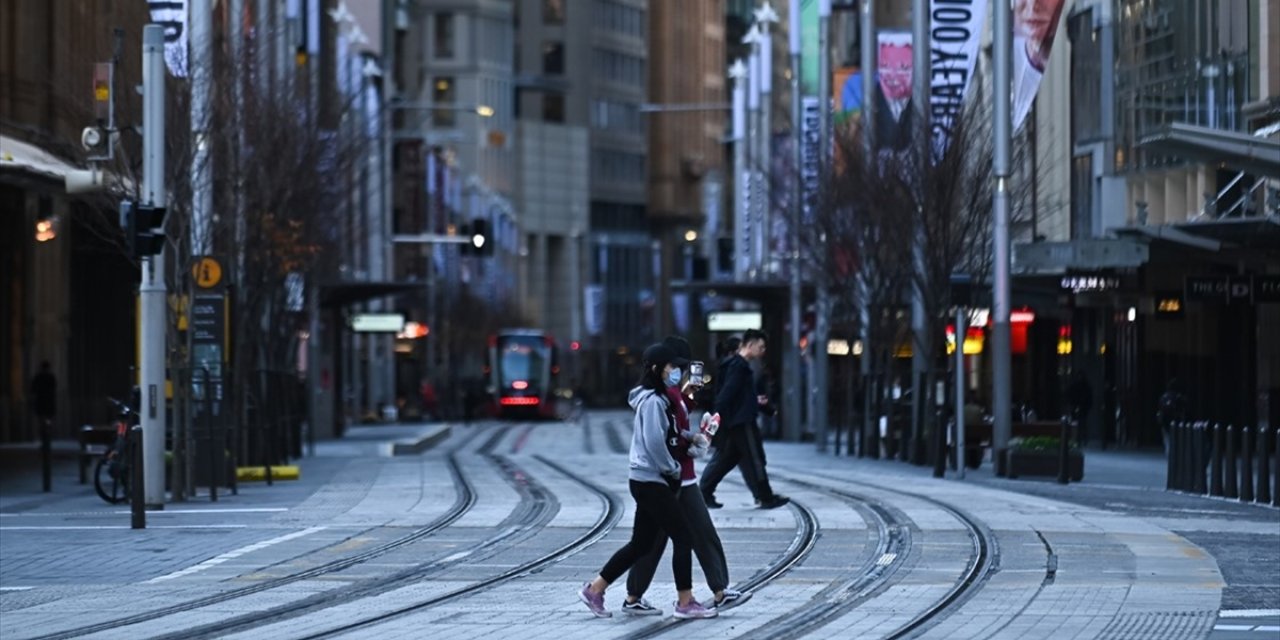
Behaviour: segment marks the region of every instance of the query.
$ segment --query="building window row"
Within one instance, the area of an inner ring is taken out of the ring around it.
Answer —
[[[644,154],[605,149],[595,149],[592,153],[594,172],[593,177],[604,181],[634,183],[642,183],[645,178],[645,158]]]
[[[594,129],[628,133],[644,133],[644,122],[639,110],[639,105],[635,103],[605,99],[596,99],[592,101],[591,116],[591,125]]]
[[[645,78],[645,61],[640,57],[613,50],[597,48],[593,54],[596,77],[627,85],[643,86]]]
[[[645,38],[645,13],[643,9],[612,0],[596,0],[594,14],[594,27],[610,31],[620,34],[641,38]]]

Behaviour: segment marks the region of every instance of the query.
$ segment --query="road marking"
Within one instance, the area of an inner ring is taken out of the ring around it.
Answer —
[[[896,559],[897,555],[896,553],[885,553],[877,560],[876,565],[879,566],[888,566]]]
[[[225,553],[187,568],[164,575],[145,581],[144,584],[153,584],[182,577],[203,571],[251,552],[317,532],[326,529],[326,526],[316,526],[252,544]]]
[[[1241,610],[1223,610],[1218,613],[1219,617],[1224,618],[1259,617],[1280,616],[1280,609],[1245,609]]]
[[[441,562],[451,562],[471,555],[470,550],[465,552],[461,552],[455,553],[442,559]]]
[[[89,525],[75,526],[68,525],[64,526],[0,526],[0,531],[39,530],[96,530],[129,529],[133,527],[126,525]],[[232,529],[247,528],[249,525],[239,524],[208,524],[204,525],[153,525],[146,527],[150,529]]]
[[[1214,631],[1249,631],[1253,630],[1253,625],[1218,624],[1214,626]]]
[[[1267,632],[1280,632],[1280,625],[1262,625],[1255,627],[1254,631]]]
[[[0,592],[7,591],[23,591],[35,588],[31,586],[0,586]]]

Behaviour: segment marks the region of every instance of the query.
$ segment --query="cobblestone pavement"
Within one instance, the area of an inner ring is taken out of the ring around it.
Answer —
[[[1276,638],[1280,606],[1271,587],[1280,562],[1263,550],[1241,559],[1241,549],[1280,538],[1280,512],[1167,494],[1132,484],[1067,488],[972,475],[968,480],[934,479],[919,467],[818,453],[813,444],[766,443],[774,487],[794,499],[793,507],[760,511],[734,473],[716,494],[726,507],[712,512],[735,584],[754,586],[754,598],[714,619],[676,624],[670,617],[676,592],[665,560],[646,595],[665,615],[633,619],[621,613],[622,585],[607,592],[612,619],[592,618],[575,593],[629,537],[633,508],[626,486],[630,416],[620,412],[592,412],[580,423],[454,425],[446,439],[420,455],[392,456],[390,442],[426,438],[438,425],[356,428],[345,440],[320,443],[296,482],[246,483],[214,504],[203,497],[149,513],[147,530],[129,530],[126,509],[104,505],[88,486],[74,485],[75,465],[61,458],[53,494],[39,494],[36,470],[14,463],[0,473],[0,638],[57,637],[486,638],[761,637],[872,638],[895,636],[954,592],[954,602],[910,631],[925,638]],[[695,592],[710,596],[695,561]],[[987,543],[989,565],[976,562],[980,540]],[[815,536],[804,536],[808,513],[814,518]],[[1222,561],[1251,567],[1229,574]]]

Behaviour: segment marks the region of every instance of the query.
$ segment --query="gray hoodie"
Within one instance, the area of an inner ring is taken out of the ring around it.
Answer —
[[[642,482],[666,483],[665,477],[678,478],[680,473],[679,463],[671,456],[665,442],[668,426],[666,410],[667,400],[652,390],[637,386],[629,393],[629,404],[635,411],[632,440],[630,450],[630,479]]]

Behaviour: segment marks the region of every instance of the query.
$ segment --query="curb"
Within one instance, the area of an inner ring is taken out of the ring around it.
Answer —
[[[448,438],[451,433],[451,425],[445,424],[437,427],[414,440],[403,440],[390,443],[390,456],[397,456],[418,455],[434,446],[440,442]]]

